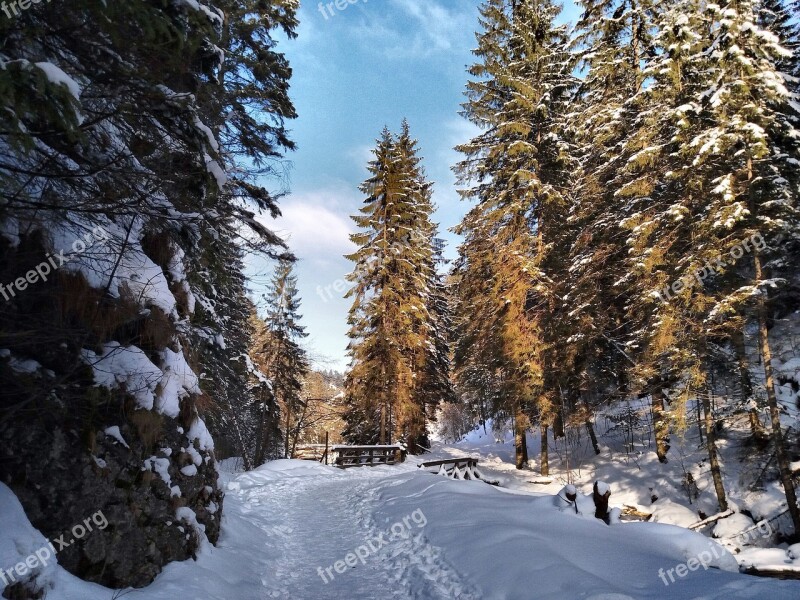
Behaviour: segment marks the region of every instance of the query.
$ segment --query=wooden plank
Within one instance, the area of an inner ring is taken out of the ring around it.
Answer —
[[[442,465],[460,465],[465,464],[471,466],[477,466],[479,459],[468,457],[467,458],[449,459],[440,460],[432,461],[428,461],[421,464],[420,467],[434,467]]]
[[[351,450],[393,450],[398,451],[402,449],[400,445],[369,445],[357,446],[339,445],[335,445],[330,448],[334,451]]]
[[[720,519],[727,517],[735,513],[732,509],[728,509],[725,511],[717,514],[707,518],[703,520],[688,526],[688,529],[693,530],[701,528]]]

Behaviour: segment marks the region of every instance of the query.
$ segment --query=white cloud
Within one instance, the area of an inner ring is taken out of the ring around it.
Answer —
[[[358,168],[364,170],[365,176],[366,177],[366,166],[376,158],[373,152],[374,145],[370,144],[361,144],[346,151],[345,155],[349,158],[353,160],[353,164]]]
[[[288,243],[290,248],[301,260],[320,265],[341,264],[343,255],[353,251],[354,247],[349,239],[350,234],[355,232],[355,225],[348,215],[356,212],[360,202],[356,191],[343,186],[333,186],[329,188],[298,193],[285,197],[280,203],[282,216],[275,220],[265,216],[259,217],[263,224],[277,233]]]
[[[447,8],[433,0],[427,0],[423,2],[416,0],[393,0],[394,4],[408,15],[416,20],[421,32],[427,40],[433,44],[433,50],[441,51],[450,49],[454,47],[454,41],[458,39],[464,35],[465,27],[473,25],[473,19],[472,10],[464,12],[464,4],[452,4]]]
[[[392,0],[388,11],[363,10],[363,17],[358,24],[352,27],[349,37],[373,49],[377,48],[387,57],[395,60],[423,58],[441,60],[447,53],[461,51],[464,37],[474,40],[473,33],[477,12],[476,7],[464,2],[443,3],[436,0]]]

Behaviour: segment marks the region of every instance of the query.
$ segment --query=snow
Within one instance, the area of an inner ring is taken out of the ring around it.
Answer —
[[[719,520],[715,525],[713,529],[713,536],[717,538],[731,538],[736,536],[741,532],[749,529],[754,526],[753,520],[739,512],[729,517]]]
[[[144,470],[152,471],[157,473],[168,487],[173,491],[172,495],[175,496],[174,490],[169,472],[170,460],[167,458],[163,458],[152,456],[144,461]]]
[[[197,441],[199,449],[205,451],[209,451],[214,449],[214,441],[204,421],[198,417],[191,426],[187,436],[190,442]],[[181,428],[180,430],[181,434],[183,432]]]
[[[746,569],[753,567],[763,570],[781,572],[792,572],[800,575],[800,560],[794,559],[789,556],[789,550],[785,550],[776,548],[746,548],[737,557],[742,568]],[[793,547],[797,547],[796,543]]]
[[[185,452],[191,456],[193,465],[197,466],[201,465],[203,460],[200,454],[194,447],[190,445],[189,447],[180,449]]]
[[[117,342],[104,343],[102,353],[98,355],[87,349],[82,350],[83,361],[92,367],[96,385],[114,389],[122,387],[134,397],[139,407],[148,410],[152,410],[154,406],[156,389],[163,376],[161,370],[153,364],[142,350],[134,346],[124,347]]]
[[[198,522],[196,514],[193,510],[187,507],[180,507],[176,509],[176,519],[179,521],[184,521],[199,533],[204,533],[205,529],[205,526]]]
[[[9,366],[14,372],[24,374],[35,374],[43,367],[40,363],[32,359],[18,359],[12,356],[9,360]]]
[[[82,581],[61,568],[52,557],[46,558],[43,549],[48,546],[48,540],[31,525],[15,495],[5,484],[0,483],[0,569],[8,570],[32,556],[38,556],[42,558],[35,572],[35,582],[38,587],[44,588],[48,599],[67,598],[71,600],[79,600],[83,598],[109,598],[108,590],[98,585]]]
[[[37,62],[33,64],[44,73],[50,82],[56,85],[64,85],[75,100],[79,100],[81,92],[79,85],[73,79],[57,66],[49,62]]]
[[[219,483],[226,491],[220,542],[215,548],[207,542],[193,510],[176,507],[176,527],[189,536],[193,528],[202,542],[196,560],[169,564],[149,587],[121,592],[143,600],[167,600],[177,595],[212,600],[227,598],[339,599],[370,600],[377,597],[441,599],[520,600],[560,598],[670,599],[675,598],[798,598],[798,583],[740,575],[737,570],[750,568],[800,572],[800,548],[776,547],[766,521],[785,510],[785,498],[778,482],[765,482],[766,489],[754,491],[737,483],[743,478],[738,462],[726,459],[741,451],[738,445],[719,440],[732,514],[694,532],[686,528],[719,511],[703,454],[691,427],[684,437],[673,435],[669,464],[660,464],[651,448],[637,442],[632,449],[620,450],[620,411],[649,412],[649,397],[600,413],[594,420],[602,454],[595,456],[587,440],[551,441],[551,475],[538,477],[539,435],[529,435],[530,470],[514,469],[513,435],[507,426],[477,428],[454,446],[434,441],[433,452],[400,465],[340,470],[311,461],[278,460],[242,474],[240,459],[221,461]],[[78,581],[55,566],[42,571],[42,582],[50,587],[47,600],[108,600],[114,592]],[[472,481],[454,481],[416,468],[424,459],[477,456],[485,479],[501,481],[502,488]],[[609,492],[612,511],[624,505],[652,515],[650,522],[613,522],[610,526],[594,518],[592,487],[597,480],[600,493]],[[179,472],[192,477],[213,443],[203,421],[198,418],[185,434],[190,443],[180,450],[192,459]],[[387,542],[325,583],[317,572],[333,566],[381,534]],[[169,451],[144,460],[144,469],[158,473],[175,497],[181,495],[169,476]],[[775,328],[776,363],[788,372],[797,372],[797,359],[782,346],[781,322]],[[176,350],[170,359],[177,392],[191,390],[193,379],[180,371],[181,360]],[[688,500],[680,482],[687,469],[694,473],[698,496]],[[6,508],[0,487],[0,553],[15,529],[3,529]],[[676,579],[667,586],[661,576],[672,569]],[[108,427],[105,434],[117,440],[118,430]],[[18,509],[13,519],[28,523]],[[688,565],[683,577],[674,569]],[[574,492],[576,504],[565,500]]]
[[[111,426],[104,430],[104,434],[114,439],[118,442],[123,446],[128,449],[130,448],[126,441],[124,439],[120,431],[119,426]]]
[[[653,522],[666,523],[686,527],[699,521],[697,513],[688,508],[669,499],[663,499],[652,507]]]
[[[221,473],[227,488],[221,538],[216,548],[207,542],[194,512],[185,506],[175,509],[176,522],[193,527],[202,541],[196,560],[169,564],[149,587],[120,593],[135,600],[171,600],[176,597],[227,600],[231,598],[275,598],[289,600],[372,600],[377,597],[479,600],[621,599],[746,598],[769,597],[775,600],[797,598],[797,584],[739,575],[734,557],[702,535],[674,526],[657,523],[630,523],[608,526],[593,517],[559,509],[554,495],[500,489],[476,481],[455,481],[419,470],[417,457],[401,465],[342,470],[308,461],[278,460],[246,473]],[[0,565],[12,565],[44,543],[44,539],[31,527],[10,490],[0,484]],[[48,600],[108,600],[115,592],[76,580],[53,563],[40,574],[40,581],[48,586]],[[659,575],[680,565],[695,565],[704,552],[710,560],[666,586]],[[781,561],[791,560],[783,551]]]
[[[157,407],[159,412],[173,418],[177,417],[180,412],[180,399],[192,394],[200,394],[199,380],[187,363],[184,354],[180,349],[176,352],[167,348],[161,352],[163,375],[160,382],[160,391],[158,396]]]
[[[180,347],[175,351],[168,348],[160,352],[161,368],[152,363],[144,351],[135,346],[124,347],[117,342],[109,342],[104,345],[100,355],[85,348],[82,354],[85,362],[92,367],[96,385],[112,389],[123,388],[136,399],[138,407],[147,410],[155,409],[161,414],[174,418],[178,417],[180,410],[180,400],[190,394],[200,394],[199,379],[189,366]],[[214,446],[209,444],[210,437],[207,431],[203,432],[204,425],[197,428],[196,437],[202,439],[202,449],[208,449]]]
[[[215,153],[219,153],[219,145],[213,133],[210,128],[206,125],[195,115],[193,122],[196,128],[204,134],[209,145]]]
[[[227,176],[224,170],[217,161],[211,158],[208,154],[204,154],[204,159],[206,166],[208,172],[213,175],[218,185],[219,189],[223,189],[227,182]]]
[[[211,21],[216,25],[221,26],[223,23],[224,14],[219,9],[207,7],[196,0],[180,0],[182,4],[186,5],[196,11],[200,11]]]
[[[75,223],[51,222],[47,228],[55,254],[62,250],[69,260],[62,268],[83,275],[91,287],[101,290],[107,290],[115,299],[124,296],[134,299],[143,309],[154,305],[168,315],[175,314],[176,303],[163,270],[146,255],[139,242],[144,233],[141,229],[143,221],[135,217],[129,231],[120,225],[108,222],[103,224],[104,239],[99,240],[92,237],[93,227],[77,218]],[[84,252],[71,252],[74,243],[84,239],[93,239]]]
[[[800,543],[791,545],[787,548],[786,553],[787,557],[794,562],[800,562]]]

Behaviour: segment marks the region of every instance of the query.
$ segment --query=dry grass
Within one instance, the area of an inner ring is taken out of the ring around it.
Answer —
[[[164,430],[164,420],[163,416],[154,411],[144,410],[135,410],[130,415],[130,421],[136,429],[139,437],[145,446],[146,452],[152,452],[155,448],[156,443],[160,438]]]

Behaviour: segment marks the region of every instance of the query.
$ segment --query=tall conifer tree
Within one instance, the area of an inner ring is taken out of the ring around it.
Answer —
[[[552,276],[559,268],[563,216],[567,210],[571,163],[565,133],[565,119],[570,93],[575,84],[565,29],[554,22],[560,10],[548,1],[530,0],[509,3],[492,0],[481,7],[483,34],[479,34],[476,55],[481,61],[469,70],[476,80],[469,84],[463,114],[485,132],[458,149],[467,156],[457,167],[461,182],[475,184],[461,194],[478,202],[457,229],[464,237],[460,291],[473,299],[485,292],[487,304],[479,309],[492,317],[473,324],[467,338],[477,349],[493,348],[500,353],[491,360],[502,383],[503,410],[514,419],[518,469],[527,463],[525,433],[532,418],[541,423],[543,444],[542,471],[547,472],[546,445],[548,427],[553,423],[558,399],[550,362],[556,354],[556,337],[548,328],[558,302],[557,284]],[[457,356],[468,357],[469,349]]]
[[[375,149],[375,159],[368,165],[371,176],[360,188],[367,197],[359,215],[352,217],[362,231],[350,237],[360,248],[348,258],[356,264],[350,278],[355,284],[347,296],[354,298],[349,317],[352,361],[346,384],[350,410],[347,416],[346,438],[364,443],[386,443],[394,439],[404,441],[411,453],[427,443],[427,424],[441,398],[442,373],[432,378],[431,367],[437,360],[436,339],[444,322],[437,322],[434,289],[436,282],[433,242],[436,228],[429,219],[433,211],[430,187],[420,163],[415,140],[411,138],[408,126],[404,121],[399,137],[384,129]]]

